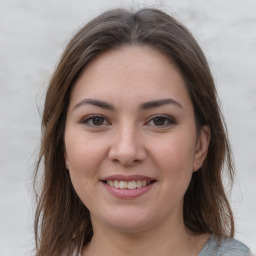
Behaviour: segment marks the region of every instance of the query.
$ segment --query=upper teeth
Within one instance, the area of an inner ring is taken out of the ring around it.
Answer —
[[[107,183],[108,185],[116,188],[125,189],[134,189],[143,187],[149,184],[151,182],[144,180],[140,180],[134,181],[136,180],[130,181],[124,181],[112,180],[108,180]]]

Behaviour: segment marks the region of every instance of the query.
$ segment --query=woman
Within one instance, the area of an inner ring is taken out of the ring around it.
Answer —
[[[249,255],[249,249],[243,244],[233,239],[234,233],[234,224],[232,212],[223,187],[222,172],[225,162],[228,174],[232,183],[233,171],[232,159],[228,140],[220,111],[218,105],[214,82],[204,55],[192,35],[177,21],[161,11],[150,9],[143,9],[134,13],[124,10],[115,10],[104,13],[93,20],[80,30],[69,43],[52,78],[47,92],[42,123],[43,133],[37,171],[42,161],[44,165],[42,188],[39,194],[35,222],[36,246],[36,255],[80,255],[84,256],[97,255],[157,255]]]

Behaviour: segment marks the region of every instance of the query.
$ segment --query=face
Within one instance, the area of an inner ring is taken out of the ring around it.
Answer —
[[[197,135],[193,106],[183,80],[179,72],[166,56],[151,48],[140,46],[126,46],[103,54],[93,61],[84,71],[76,83],[72,91],[67,115],[65,134],[65,143],[66,149],[65,156],[73,185],[79,197],[89,210],[91,214],[93,226],[102,225],[127,231],[148,229],[166,223],[182,223],[182,216],[183,198],[190,181],[193,172],[198,169],[197,165],[202,163],[206,154],[209,137],[205,127]]]

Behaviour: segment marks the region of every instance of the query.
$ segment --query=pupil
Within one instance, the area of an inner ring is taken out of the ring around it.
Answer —
[[[157,127],[158,126],[164,125],[165,121],[166,120],[162,117],[157,117],[155,118],[154,119],[154,123]]]
[[[97,126],[102,125],[103,125],[104,121],[104,119],[100,117],[94,117],[92,121],[93,121],[93,124]]]

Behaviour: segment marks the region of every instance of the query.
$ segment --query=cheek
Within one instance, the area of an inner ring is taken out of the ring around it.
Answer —
[[[70,165],[69,171],[72,184],[78,196],[81,200],[87,207],[92,205],[93,200],[92,195],[92,191],[96,192],[92,189],[94,189],[97,184],[98,180],[98,169],[100,164],[99,157],[100,152],[96,148],[88,146],[89,145],[81,142],[77,143],[74,139],[69,145],[67,142],[67,154],[69,159]]]
[[[193,162],[195,151],[195,144],[193,139],[189,136],[185,134],[181,133],[177,133],[165,138],[163,142],[158,142],[160,143],[155,142],[153,148],[152,146],[152,151],[154,151],[153,155],[155,155],[155,159],[159,164],[163,165],[166,169],[170,168],[170,170],[182,171],[184,169],[193,169]]]
[[[159,171],[160,178],[163,182],[163,190],[165,194],[169,197],[175,198],[179,201],[184,195],[185,191],[186,191],[191,179],[193,171],[193,166],[194,152],[195,146],[194,139],[187,133],[178,133],[178,132],[169,136],[161,143],[154,143],[154,147],[152,147],[154,158],[155,163]]]
[[[103,142],[96,139],[90,138],[90,136],[85,136],[84,132],[80,131],[78,132],[72,131],[74,132],[67,132],[65,138],[66,154],[72,170],[75,172],[82,172],[86,175],[92,172],[100,163],[102,159],[104,152]]]
[[[70,133],[66,133],[65,140],[66,152],[66,156],[68,159],[70,165],[69,170],[71,181],[78,195],[85,204],[84,199],[93,186],[98,183],[98,171],[103,160],[103,150],[102,143],[97,143],[97,140],[91,140],[90,138],[86,138],[83,133],[68,132]]]
[[[170,136],[164,140],[160,143],[154,143],[152,149],[152,155],[154,155],[153,162],[154,160],[154,165],[157,171],[159,180],[161,185],[160,188],[160,193],[163,197],[164,202],[165,201],[169,203],[161,207],[163,207],[162,211],[166,210],[167,206],[169,215],[171,210],[172,211],[178,207],[182,207],[184,195],[189,185],[192,176],[193,170],[193,162],[194,144],[189,136],[182,135],[178,137],[179,133],[175,133],[175,136]]]

